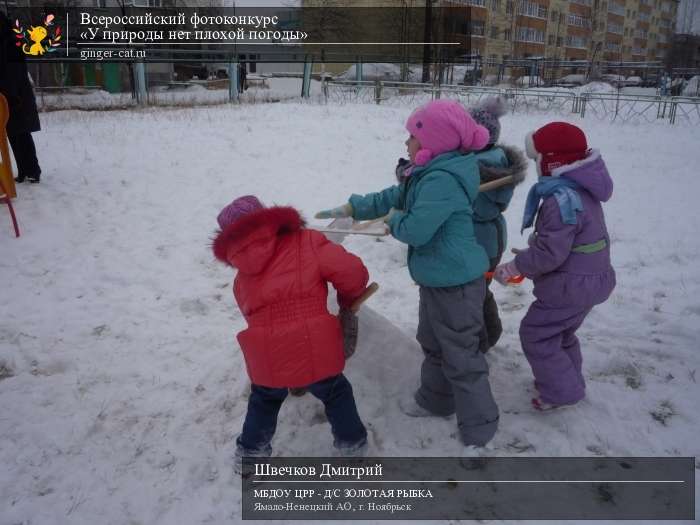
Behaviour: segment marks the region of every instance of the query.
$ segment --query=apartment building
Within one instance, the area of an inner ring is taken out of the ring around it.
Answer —
[[[566,60],[645,61],[662,61],[670,47],[675,28],[679,0],[452,0],[447,4],[468,5],[472,8],[471,37],[472,51],[491,61],[537,57]]]

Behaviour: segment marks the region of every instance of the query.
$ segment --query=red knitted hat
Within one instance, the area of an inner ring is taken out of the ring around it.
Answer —
[[[585,158],[588,152],[587,140],[583,131],[576,126],[563,122],[552,122],[527,135],[525,141],[527,156],[537,161],[538,171],[542,176],[551,176],[552,170]]]

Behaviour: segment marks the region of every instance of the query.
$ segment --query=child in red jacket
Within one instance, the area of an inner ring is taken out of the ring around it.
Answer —
[[[329,241],[322,233],[306,228],[298,212],[290,207],[264,207],[254,195],[237,198],[222,211],[217,218],[220,228],[213,243],[214,257],[238,270],[233,286],[234,296],[249,326],[237,335],[252,385],[246,417],[241,434],[237,439],[236,461],[245,456],[269,456],[278,414],[289,388],[304,387],[324,403],[334,438],[334,446],[347,455],[360,455],[365,451],[367,432],[359,417],[350,383],[342,373],[345,362],[341,327],[337,317],[329,313],[327,307],[328,282],[337,289],[339,307],[347,308],[363,293],[368,281],[368,273],[361,259]]]

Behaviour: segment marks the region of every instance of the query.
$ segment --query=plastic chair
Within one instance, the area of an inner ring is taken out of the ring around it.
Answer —
[[[18,224],[11,199],[16,197],[16,192],[13,177],[6,130],[6,125],[9,118],[9,109],[6,98],[0,93],[0,202],[7,204],[13,225],[16,237],[20,236]]]

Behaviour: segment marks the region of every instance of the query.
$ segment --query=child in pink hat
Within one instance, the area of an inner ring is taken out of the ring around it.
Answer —
[[[499,414],[489,384],[487,363],[479,348],[479,337],[483,322],[483,305],[486,288],[484,274],[489,264],[486,253],[476,240],[473,221],[473,203],[479,191],[479,169],[475,154],[466,152],[481,150],[488,142],[489,134],[485,127],[478,126],[463,106],[455,101],[439,99],[417,109],[407,120],[406,128],[410,135],[406,143],[412,166],[404,182],[377,193],[351,196],[348,203],[316,214],[316,218],[349,217],[360,220],[373,219],[384,216],[392,236],[408,245],[408,267],[412,278],[421,287],[417,338],[423,349],[424,359],[420,374],[420,386],[414,395],[398,402],[402,411],[412,417],[456,415],[460,437],[465,445],[484,446],[496,432]]]

